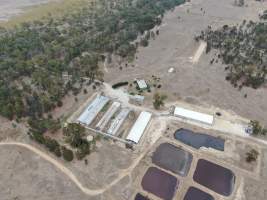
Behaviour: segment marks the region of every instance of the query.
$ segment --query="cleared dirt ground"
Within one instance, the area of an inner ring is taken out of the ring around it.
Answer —
[[[54,199],[61,200],[71,200],[76,199],[85,200],[89,198],[83,193],[65,176],[59,171],[51,164],[47,162],[35,154],[21,147],[9,146],[0,147],[0,156],[1,160],[0,165],[0,200],[34,200],[32,199],[44,200]],[[90,198],[92,200],[95,198]]]
[[[152,199],[157,200],[154,196],[142,190],[141,183],[142,178],[149,166],[153,166],[151,159],[152,154],[159,145],[167,142],[177,146],[193,154],[193,160],[187,177],[183,177],[174,174],[181,182],[174,199],[178,200],[182,199],[189,186],[194,186],[213,195],[216,200],[221,200],[225,198],[208,189],[192,181],[192,178],[198,158],[206,159],[219,164],[232,170],[236,176],[235,188],[233,194],[227,199],[232,200],[265,200],[267,188],[265,179],[267,176],[266,170],[267,162],[267,149],[260,144],[246,141],[240,138],[230,137],[218,132],[209,131],[179,122],[169,121],[168,126],[163,129],[158,129],[160,137],[152,147],[148,145],[140,152],[140,149],[136,151],[132,152],[118,146],[111,141],[103,141],[98,145],[98,150],[88,157],[88,166],[81,162],[75,161],[70,164],[60,161],[65,166],[72,171],[83,186],[93,190],[103,190],[103,193],[96,196],[85,195],[71,180],[56,167],[34,153],[24,148],[13,146],[0,146],[0,157],[1,161],[0,166],[0,188],[1,200],[14,200],[12,199],[29,200],[37,199],[44,200],[48,199],[99,200],[133,200],[136,193],[140,192],[144,194],[149,195]],[[180,128],[188,128],[198,132],[206,133],[226,139],[225,152],[221,152],[209,149],[203,149],[197,150],[177,141],[173,137],[174,131]],[[244,154],[251,148],[255,148],[260,152],[260,156],[257,162],[247,165],[244,161]],[[146,133],[150,135],[156,130],[152,128]],[[108,186],[112,183],[111,187]]]
[[[177,177],[182,183],[176,195],[175,200],[181,200],[188,187],[193,185],[213,195],[216,200],[223,200],[223,197],[193,182],[192,177],[198,158],[204,158],[220,164],[234,171],[237,177],[235,190],[228,200],[265,200],[267,196],[266,177],[267,179],[267,151],[262,145],[242,139],[237,136],[228,136],[224,134],[198,128],[178,122],[172,123],[159,117],[150,124],[150,127],[144,138],[137,147],[137,151],[133,152],[110,141],[103,141],[98,144],[95,152],[88,156],[88,166],[83,162],[75,161],[69,165],[60,160],[58,160],[75,174],[84,187],[92,189],[103,189],[115,180],[114,184],[102,194],[94,197],[86,195],[64,174],[51,164],[25,148],[13,146],[0,146],[0,200],[86,200],[132,200],[137,192],[148,194],[140,187],[141,180],[148,167],[152,165],[151,160],[151,155],[158,145],[163,142],[170,142],[192,153],[194,158],[187,178]],[[108,68],[105,78],[108,82],[115,83],[119,81],[132,80],[137,77],[150,78],[152,74],[160,77],[163,87],[159,90],[168,93],[169,101],[181,100],[200,105],[208,106],[213,105],[239,114],[248,118],[254,118],[266,123],[267,113],[267,94],[266,89],[253,90],[246,88],[240,92],[233,88],[225,79],[224,66],[219,63],[213,65],[209,64],[213,54],[201,56],[198,62],[192,62],[193,57],[199,46],[193,39],[194,35],[198,33],[209,25],[218,26],[240,22],[244,19],[256,19],[260,10],[267,9],[267,4],[248,0],[248,7],[239,8],[232,5],[233,0],[193,0],[191,3],[178,7],[172,12],[167,13],[160,30],[160,34],[155,40],[151,41],[149,47],[140,49],[133,67],[124,68],[121,72],[118,67]],[[174,131],[182,127],[213,135],[220,135],[226,139],[225,153],[206,149],[195,150],[174,140],[173,135]],[[67,118],[73,112],[79,108],[93,91],[88,89],[88,94],[79,96],[77,103],[73,96],[64,100],[65,105],[56,111],[54,116]],[[258,162],[251,164],[244,163],[245,153],[251,148],[255,148],[261,153]],[[1,134],[11,129],[12,123],[1,119]],[[17,132],[13,130],[16,140],[29,142],[26,138],[26,131],[17,138],[20,127],[17,127]],[[167,73],[170,67],[175,69],[175,73]],[[244,93],[248,93],[248,99],[243,98]],[[151,149],[147,147],[156,142]]]
[[[228,137],[221,133],[212,131],[207,131],[204,129],[194,127],[182,123],[170,122],[167,130],[165,131],[163,136],[157,142],[135,169],[131,175],[132,185],[131,190],[128,190],[129,193],[133,193],[133,196],[138,192],[147,195],[151,198],[158,200],[155,196],[150,194],[143,190],[141,184],[142,178],[149,166],[153,166],[151,161],[151,157],[157,146],[163,143],[167,142],[177,146],[193,154],[193,161],[188,176],[184,177],[171,173],[181,181],[177,191],[174,200],[182,200],[189,186],[194,186],[212,195],[217,200],[227,199],[232,200],[265,200],[267,196],[267,189],[264,177],[266,176],[267,154],[265,147],[256,143],[251,143],[247,142],[246,146],[241,138],[236,138]],[[218,164],[232,170],[235,174],[236,178],[234,190],[230,196],[226,198],[196,183],[192,179],[198,159],[202,158]],[[173,137],[173,132],[179,128],[188,128],[195,131],[205,133],[216,136],[220,136],[226,140],[225,148],[224,152],[217,151],[212,149],[202,149],[197,150],[177,141]],[[246,163],[244,159],[244,154],[252,147],[261,152],[258,161],[250,164]],[[258,187],[259,194],[256,192]],[[134,187],[135,192],[132,191]]]
[[[234,0],[192,0],[191,2],[176,8],[173,12],[167,13],[160,28],[160,33],[155,40],[151,40],[149,46],[145,48],[140,47],[137,55],[138,59],[134,61],[135,67],[129,67],[119,70],[119,67],[110,67],[105,75],[105,80],[109,82],[114,83],[121,81],[131,80],[137,77],[150,79],[153,74],[161,78],[162,87],[161,91],[168,94],[168,101],[180,100],[208,107],[211,105],[233,112],[250,119],[256,119],[267,125],[267,103],[267,93],[266,88],[256,90],[248,88],[245,88],[239,91],[233,87],[230,83],[225,80],[225,66],[219,62],[210,66],[210,61],[214,56],[215,51],[207,55],[204,53],[197,63],[192,63],[192,59],[200,44],[194,41],[194,36],[199,33],[210,25],[214,28],[227,24],[234,24],[241,23],[243,19],[250,20],[250,19],[257,20],[259,13],[263,10],[267,9],[267,3],[250,0],[245,1],[248,7],[237,7],[233,5]],[[167,73],[170,67],[175,69],[175,73]],[[248,98],[243,98],[246,93]],[[119,72],[120,76],[116,76]]]

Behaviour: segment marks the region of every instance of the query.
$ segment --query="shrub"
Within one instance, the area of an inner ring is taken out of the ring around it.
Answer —
[[[58,157],[61,157],[62,154],[59,146],[55,148],[57,149],[54,150],[54,154]]]
[[[124,86],[128,85],[129,84],[126,80],[126,82],[120,82],[113,85],[112,86],[113,90],[114,89]]]
[[[259,153],[259,152],[254,149],[252,149],[252,150],[246,153],[246,157],[247,155],[246,160],[248,163],[249,163],[257,160]]]
[[[62,148],[62,152],[64,160],[68,161],[69,162],[73,160],[74,156],[72,150],[68,149],[67,148],[63,146]]]

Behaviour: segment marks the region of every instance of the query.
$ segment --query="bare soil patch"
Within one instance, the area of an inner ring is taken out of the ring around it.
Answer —
[[[74,199],[87,200],[88,196],[84,195],[73,183],[52,165],[35,154],[26,149],[21,147],[11,146],[0,146],[0,156],[1,160],[0,165],[0,194],[1,200],[33,200],[37,199],[42,200],[54,199],[61,200],[72,200]],[[99,198],[91,198],[96,200]]]
[[[234,112],[246,118],[259,120],[266,125],[267,111],[267,95],[266,88],[261,88],[256,90],[248,88],[243,88],[240,92],[225,80],[225,73],[224,68],[227,67],[219,62],[210,66],[210,62],[216,52],[211,53],[207,55],[205,53],[200,57],[199,62],[193,64],[191,59],[200,45],[194,41],[194,36],[199,33],[210,25],[214,28],[223,26],[224,24],[234,25],[238,23],[242,23],[243,19],[250,20],[258,20],[258,15],[262,10],[267,9],[267,4],[263,2],[251,1],[246,1],[249,6],[241,7],[233,6],[233,0],[227,0],[223,1],[217,0],[194,0],[194,1],[178,7],[172,12],[168,12],[164,18],[163,23],[159,29],[159,35],[155,40],[151,40],[149,46],[144,48],[140,47],[137,54],[137,59],[133,62],[134,67],[126,67],[121,70],[117,67],[109,67],[109,73],[105,73],[105,80],[112,83],[123,81],[129,81],[137,77],[147,79],[154,75],[161,78],[162,89],[157,90],[168,94],[168,101],[182,100],[191,103],[209,107],[210,105]],[[174,73],[167,73],[170,67],[174,68]],[[243,98],[246,93],[247,98]]]

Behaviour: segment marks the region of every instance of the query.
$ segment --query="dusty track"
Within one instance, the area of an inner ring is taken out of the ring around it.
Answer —
[[[50,156],[44,152],[31,145],[19,142],[6,141],[0,143],[0,146],[9,146],[13,145],[25,148],[33,152],[41,157],[53,165],[67,176],[76,186],[84,193],[91,196],[95,196],[103,193],[109,189],[123,178],[131,173],[131,172],[138,164],[141,160],[146,154],[149,149],[149,148],[145,151],[138,157],[137,157],[129,168],[122,170],[118,177],[113,181],[109,184],[104,186],[103,188],[97,189],[90,189],[86,187],[83,186],[83,185],[73,173],[66,167],[58,161]]]
[[[204,51],[205,51],[207,44],[206,42],[201,41],[201,42],[194,56],[193,55],[192,63],[197,63],[199,60]]]

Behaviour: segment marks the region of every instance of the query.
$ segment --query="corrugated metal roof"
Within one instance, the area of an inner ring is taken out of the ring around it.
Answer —
[[[113,102],[111,106],[104,115],[98,123],[97,122],[96,128],[99,128],[97,129],[103,130],[104,128],[115,113],[117,111],[118,111],[121,105],[119,102]]]
[[[147,88],[147,84],[146,84],[145,80],[137,80],[138,87],[141,89],[146,89]]]
[[[214,120],[214,116],[212,115],[202,113],[186,109],[179,107],[175,107],[174,114],[176,116],[185,118],[200,122],[210,125],[212,125]]]
[[[97,115],[106,104],[108,103],[109,99],[108,97],[102,96],[97,96],[93,101],[80,116],[77,121],[80,123],[88,125],[90,125]]]
[[[130,109],[126,108],[123,108],[121,111],[112,122],[107,132],[108,134],[115,135],[116,133],[119,129],[122,124],[130,112]]]
[[[139,116],[129,133],[126,139],[132,141],[136,143],[138,143],[144,132],[152,116],[152,114],[148,112],[143,111]]]

